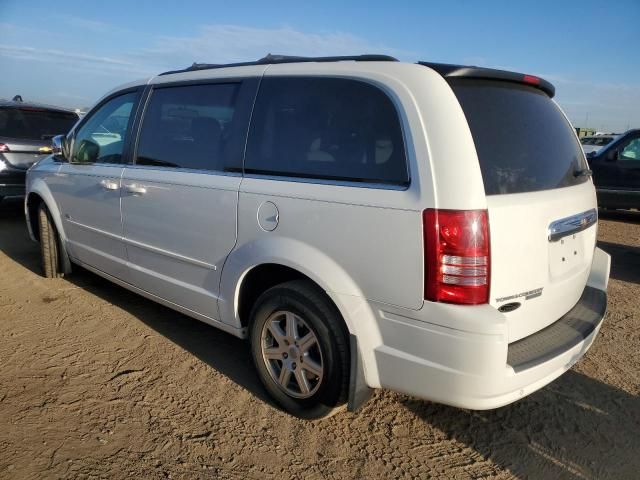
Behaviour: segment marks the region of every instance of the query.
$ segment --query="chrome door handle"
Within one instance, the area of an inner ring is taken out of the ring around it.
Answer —
[[[119,186],[118,182],[112,180],[104,179],[100,181],[100,184],[104,189],[109,190],[118,190]]]
[[[134,184],[130,184],[125,186],[125,190],[130,193],[137,194],[144,194],[147,192],[147,188],[141,185]]]

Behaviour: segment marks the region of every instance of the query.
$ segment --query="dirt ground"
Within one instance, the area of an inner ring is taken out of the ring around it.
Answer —
[[[473,412],[439,405],[380,390],[366,406],[355,414],[345,412],[320,422],[300,421],[272,407],[256,378],[246,343],[124,290],[88,272],[77,269],[69,278],[48,281],[39,275],[39,247],[28,239],[19,202],[3,203],[0,212],[0,478],[203,478],[244,479],[425,478],[640,479],[640,212],[602,214],[599,230],[600,245],[614,256],[608,314],[600,334],[589,353],[572,370],[542,390],[510,406],[488,412]]]

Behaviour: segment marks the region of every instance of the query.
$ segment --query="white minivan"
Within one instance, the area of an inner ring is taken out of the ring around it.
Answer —
[[[122,286],[250,342],[257,373],[279,406],[299,417],[318,418],[347,402],[352,411],[364,402],[373,388],[387,388],[446,404],[477,410],[503,406],[535,391],[565,372],[586,353],[599,331],[605,313],[610,257],[596,246],[597,220],[596,194],[578,137],[553,98],[554,86],[539,77],[477,67],[427,63],[403,63],[382,55],[313,58],[268,56],[256,62],[228,65],[199,64],[121,87],[106,95],[66,136],[54,139],[55,153],[29,169],[25,207],[30,235],[40,243],[46,277],[70,273],[75,263]]]

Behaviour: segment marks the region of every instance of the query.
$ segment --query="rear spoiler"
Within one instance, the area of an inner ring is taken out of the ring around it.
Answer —
[[[498,80],[528,85],[539,89],[545,92],[551,99],[555,94],[555,87],[549,82],[539,77],[515,72],[472,66],[427,62],[419,61],[418,64],[431,68],[446,79],[455,78],[470,78],[477,79]]]

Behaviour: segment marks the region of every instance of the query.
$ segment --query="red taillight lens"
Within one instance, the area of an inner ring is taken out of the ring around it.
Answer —
[[[6,144],[0,143],[0,152],[8,152],[10,151],[9,148]]]
[[[538,77],[531,75],[524,75],[523,78],[523,82],[529,84],[534,85],[538,85],[541,83],[541,79]]]
[[[465,304],[478,304],[487,303],[489,299],[490,271],[490,247],[487,210],[448,210],[428,209],[423,212],[423,225],[425,260],[425,299],[432,301]]]

